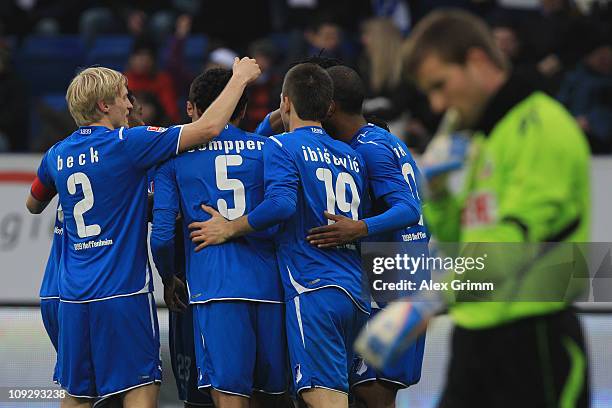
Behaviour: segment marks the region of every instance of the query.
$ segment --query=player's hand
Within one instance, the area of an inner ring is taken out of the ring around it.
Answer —
[[[260,76],[261,72],[260,68],[255,59],[247,57],[240,59],[237,56],[234,60],[232,71],[233,71],[233,75],[243,80],[247,84],[252,82]]]
[[[333,224],[310,229],[306,238],[309,243],[320,248],[327,248],[334,247],[358,240],[363,237],[367,236],[367,227],[364,221],[360,220],[356,220],[340,215],[329,214],[326,210],[324,213],[325,218],[335,221]]]
[[[202,209],[212,216],[210,219],[204,222],[193,222],[188,226],[191,231],[190,235],[191,241],[199,245],[194,249],[197,252],[210,245],[222,244],[231,238],[231,229],[230,222],[226,219],[217,211],[213,208],[202,204]]]
[[[399,301],[391,304],[369,321],[367,325],[360,333],[354,345],[355,350],[367,361],[376,368],[381,369],[385,367],[410,346],[419,335],[424,332],[431,315],[420,310],[419,303],[403,302]]]
[[[166,305],[170,311],[175,312],[182,312],[186,310],[187,306],[183,299],[187,299],[188,296],[186,290],[185,285],[181,279],[176,276],[171,277],[173,278],[167,280],[164,284],[164,300]]]

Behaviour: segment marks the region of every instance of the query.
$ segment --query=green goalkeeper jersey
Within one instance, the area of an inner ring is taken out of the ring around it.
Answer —
[[[459,195],[441,194],[424,207],[426,218],[433,233],[440,242],[586,242],[589,238],[590,199],[590,153],[586,139],[576,122],[564,107],[554,99],[540,92],[527,91],[517,78],[511,78],[489,102],[475,134],[463,192]],[[541,301],[457,302],[451,304],[449,310],[457,326],[474,329],[491,327],[525,317],[553,313],[566,307],[572,296],[562,301]],[[511,267],[503,270],[505,283],[517,279],[518,269]],[[532,286],[547,284],[531,276]]]

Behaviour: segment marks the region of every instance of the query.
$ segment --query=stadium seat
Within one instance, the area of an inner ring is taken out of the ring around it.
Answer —
[[[98,36],[95,41],[92,47],[88,52],[86,60],[88,66],[102,66],[114,69],[121,72],[125,70],[129,55],[131,51],[133,42],[133,38],[129,36],[119,35],[111,35],[109,36]]]
[[[64,92],[79,67],[83,65],[84,45],[79,36],[46,36],[32,35],[25,39],[18,53],[16,60],[18,71],[24,80],[29,82],[31,95],[40,95],[45,93]]]

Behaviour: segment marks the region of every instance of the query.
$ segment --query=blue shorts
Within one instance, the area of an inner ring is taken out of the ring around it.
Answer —
[[[359,356],[355,356],[350,376],[350,385],[353,387],[366,382],[379,380],[397,385],[400,388],[406,388],[416,383],[420,380],[425,346],[425,333],[417,338],[413,345],[409,348],[390,366],[381,371],[377,370],[370,366]],[[371,318],[383,309],[373,309],[370,318]]]
[[[194,341],[193,307],[189,305],[187,309],[184,313],[169,312],[169,342],[171,362],[172,368],[176,382],[179,399],[194,405],[212,407],[213,403],[208,390],[198,390],[198,379]]]
[[[58,349],[59,327],[58,313],[59,303],[59,298],[40,298],[40,304],[41,314],[44,327],[49,337],[56,352]],[[53,375],[53,381],[57,383],[58,377],[58,369],[57,358]]]
[[[271,394],[283,394],[287,388],[286,370],[287,366],[286,341],[284,326],[284,304],[247,301],[237,301],[227,300],[194,305],[194,326],[200,340],[195,343],[197,364],[199,372],[198,385],[201,388],[211,387],[218,391],[248,397],[255,391]]]
[[[58,356],[59,371],[58,382],[68,393],[76,397],[95,398],[120,393],[141,386],[161,381],[160,341],[155,302],[151,293],[147,293],[85,303],[60,302],[59,313],[60,330]]]
[[[286,314],[287,340],[294,383],[293,386],[296,394],[305,389],[316,387],[331,389],[345,393],[349,391],[349,374],[353,359],[353,342],[368,318],[368,314],[357,307],[348,295],[338,288],[325,288],[300,294],[287,304]]]

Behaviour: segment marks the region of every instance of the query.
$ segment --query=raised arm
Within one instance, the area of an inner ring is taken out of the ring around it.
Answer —
[[[240,59],[236,58],[233,67],[233,74],[230,80],[222,92],[197,121],[184,125],[181,135],[178,151],[182,152],[187,150],[194,146],[206,143],[214,138],[219,134],[230,119],[231,115],[248,84],[256,79],[261,73],[260,69],[254,59],[246,57]]]

